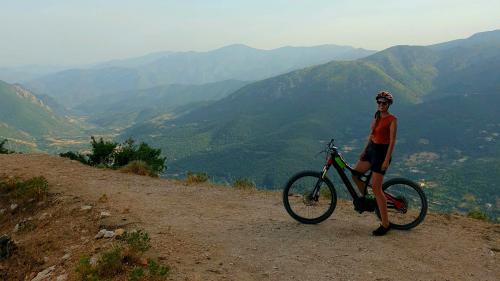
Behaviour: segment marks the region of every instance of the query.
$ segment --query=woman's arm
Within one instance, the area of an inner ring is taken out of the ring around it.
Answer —
[[[382,165],[382,170],[386,170],[388,168],[392,154],[393,149],[396,142],[397,128],[397,119],[395,119],[391,122],[390,129],[390,140],[389,145],[385,159]]]

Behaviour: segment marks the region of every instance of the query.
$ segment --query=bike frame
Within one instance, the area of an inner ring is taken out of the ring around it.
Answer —
[[[355,170],[347,163],[339,152],[335,149],[333,149],[328,158],[326,163],[323,168],[322,173],[322,180],[326,177],[327,173],[331,166],[333,166],[339,175],[351,196],[352,196],[353,200],[360,198],[353,185],[346,174],[344,169],[348,169],[352,173],[359,173],[360,175],[360,180],[365,183],[365,193],[366,193],[371,177],[372,173],[371,172],[367,175],[363,175]],[[362,179],[363,176],[366,179]],[[362,194],[362,196],[366,195],[366,194]]]
[[[368,189],[366,189],[370,186],[370,181],[372,174],[371,170],[368,174],[363,174],[355,170],[346,162],[342,156],[338,151],[338,148],[333,145],[333,138],[328,145],[329,156],[326,163],[323,168],[321,179],[324,180],[330,167],[333,166],[339,175],[351,196],[355,205],[357,200],[358,199],[365,196]],[[353,185],[346,174],[345,171],[346,167],[352,174],[358,174],[359,178],[365,185],[365,193],[360,196],[356,191]],[[390,208],[400,209],[404,208],[404,202],[383,191],[383,193],[387,200],[387,207]],[[316,201],[319,197],[319,193],[321,182],[319,179],[311,195]]]

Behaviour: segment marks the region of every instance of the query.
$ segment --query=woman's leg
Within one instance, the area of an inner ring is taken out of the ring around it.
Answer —
[[[385,195],[384,195],[382,190],[382,186],[384,175],[381,174],[376,172],[373,172],[373,176],[372,183],[373,191],[375,195],[378,207],[380,212],[382,223],[382,225],[386,228],[390,227],[389,226],[388,214],[387,207],[387,201]]]
[[[366,161],[359,160],[355,166],[354,169],[355,170],[358,172],[363,173],[363,174],[369,170],[371,166],[370,162]],[[358,177],[358,176],[353,174],[352,177],[352,178],[354,182],[357,186],[362,195],[366,194],[365,193],[365,183],[361,181]]]

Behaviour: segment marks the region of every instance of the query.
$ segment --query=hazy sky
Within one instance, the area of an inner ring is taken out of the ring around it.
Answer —
[[[324,44],[337,44],[379,50],[398,44],[425,45],[467,37],[477,32],[500,29],[500,1],[424,0],[415,1],[363,0],[342,1],[332,0],[265,0],[240,1],[236,0],[181,0],[177,1],[155,0],[0,0],[0,66],[35,64],[65,65],[86,64],[113,59],[138,56],[157,51],[205,51],[236,43],[240,43],[262,49],[271,49],[287,45],[296,46],[310,46]]]

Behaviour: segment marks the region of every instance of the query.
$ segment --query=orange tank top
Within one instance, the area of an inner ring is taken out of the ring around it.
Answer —
[[[390,142],[390,126],[392,122],[393,121],[397,119],[394,115],[388,115],[388,116],[381,118],[375,128],[372,128],[372,132],[371,139],[372,142],[378,144],[389,144]]]

